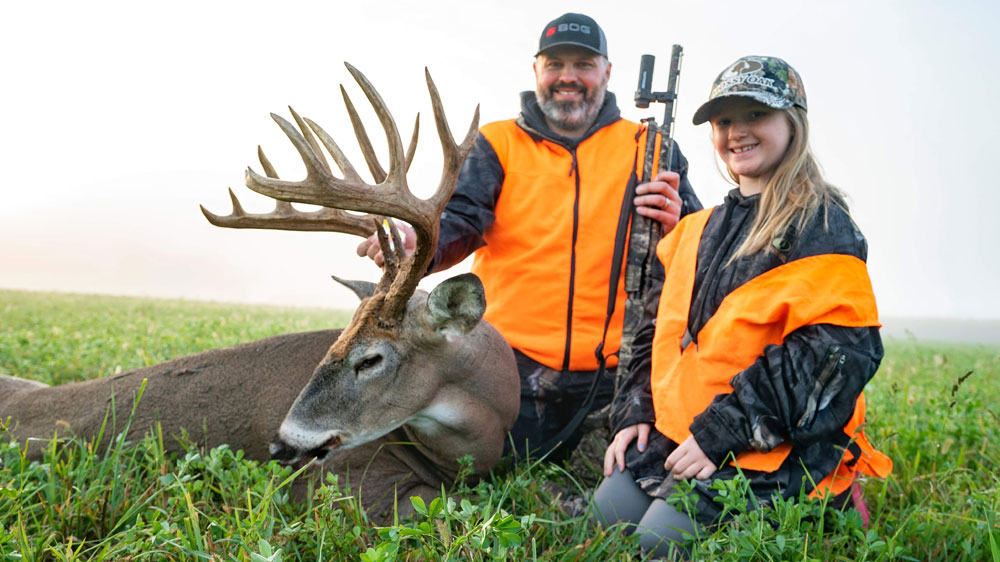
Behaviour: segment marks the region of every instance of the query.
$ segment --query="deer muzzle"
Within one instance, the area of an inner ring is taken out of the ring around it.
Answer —
[[[333,435],[319,446],[311,449],[303,449],[290,444],[285,441],[279,436],[268,446],[271,458],[278,461],[283,465],[298,468],[310,462],[321,464],[326,461],[341,444],[341,436]]]

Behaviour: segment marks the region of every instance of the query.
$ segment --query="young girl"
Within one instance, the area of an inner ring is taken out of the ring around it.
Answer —
[[[634,342],[634,356],[611,415],[616,434],[605,455],[605,479],[595,492],[596,516],[604,525],[625,520],[636,524],[644,550],[662,556],[693,533],[696,526],[716,522],[721,512],[711,482],[744,473],[759,504],[767,505],[773,496],[796,497],[803,489],[815,495],[834,494],[842,502],[859,473],[883,477],[891,471],[891,461],[872,447],[862,432],[865,408],[862,390],[875,372],[883,355],[875,302],[865,265],[867,243],[849,216],[842,194],[824,181],[809,148],[805,93],[798,73],[782,59],[749,55],[726,68],[714,82],[710,97],[694,114],[694,124],[711,122],[713,145],[737,187],[728,194],[722,205],[690,215],[659,243],[657,253],[663,266],[661,291],[651,291],[656,318],[646,317]],[[683,513],[665,501],[677,480],[695,478],[696,514]]]

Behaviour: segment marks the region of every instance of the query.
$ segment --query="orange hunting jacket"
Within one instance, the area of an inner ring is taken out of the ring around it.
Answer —
[[[687,333],[700,239],[712,210],[705,210],[686,217],[671,234],[659,243],[657,251],[666,273],[657,314],[652,356],[651,387],[657,429],[676,443],[682,443],[690,434],[692,421],[707,408],[717,396],[732,393],[731,379],[756,361],[768,345],[780,345],[789,334],[803,326],[825,324],[853,327],[878,326],[877,311],[865,263],[856,257],[842,254],[821,254],[789,261],[751,279],[728,294],[692,341]],[[842,430],[858,446],[845,449],[841,463],[815,488],[814,493],[830,490],[835,494],[845,491],[858,473],[884,477],[891,471],[892,462],[874,448],[864,434],[865,400],[862,393],[857,399],[853,415]],[[791,451],[793,445],[786,441],[769,450],[749,449],[736,454],[735,461],[741,468],[769,472],[777,471]]]
[[[622,119],[600,130],[572,151],[549,140],[536,141],[512,120],[487,124],[480,131],[493,147],[506,174],[495,211],[496,221],[483,235],[486,245],[477,252],[472,269],[484,283],[488,308],[484,318],[496,327],[512,346],[539,362],[556,369],[591,370],[598,368],[594,351],[600,341],[605,318],[611,258],[620,207],[636,155],[638,125]],[[609,329],[606,352],[616,352],[620,340],[625,294],[620,280],[619,295]],[[617,357],[610,358],[609,366],[617,365]],[[638,141],[644,143],[644,133]]]
[[[592,371],[598,367],[595,353],[603,330],[617,221],[626,187],[645,146],[644,126],[622,119],[613,93],[608,92],[594,124],[580,139],[568,139],[549,129],[532,90],[521,94],[521,115],[516,119],[484,125],[462,167],[456,188],[443,213],[437,249],[429,271],[442,271],[475,252],[473,270],[484,282],[487,304],[485,317],[517,349],[535,361],[555,370]],[[682,214],[702,208],[686,177],[687,162],[676,147],[671,168],[679,172]],[[625,298],[619,281],[617,302],[604,350],[606,355],[618,351]]]

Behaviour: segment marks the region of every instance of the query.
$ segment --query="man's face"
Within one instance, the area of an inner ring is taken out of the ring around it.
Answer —
[[[567,46],[553,48],[537,55],[533,66],[536,77],[536,96],[543,113],[551,127],[557,132],[567,136],[580,136],[593,123],[605,97],[611,65],[605,57],[583,48]]]

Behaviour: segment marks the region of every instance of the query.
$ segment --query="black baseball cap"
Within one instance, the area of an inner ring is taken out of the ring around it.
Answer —
[[[573,13],[566,13],[547,24],[543,30],[539,42],[539,49],[535,56],[552,47],[570,45],[582,47],[607,57],[607,42],[604,32],[593,19],[586,15]]]

